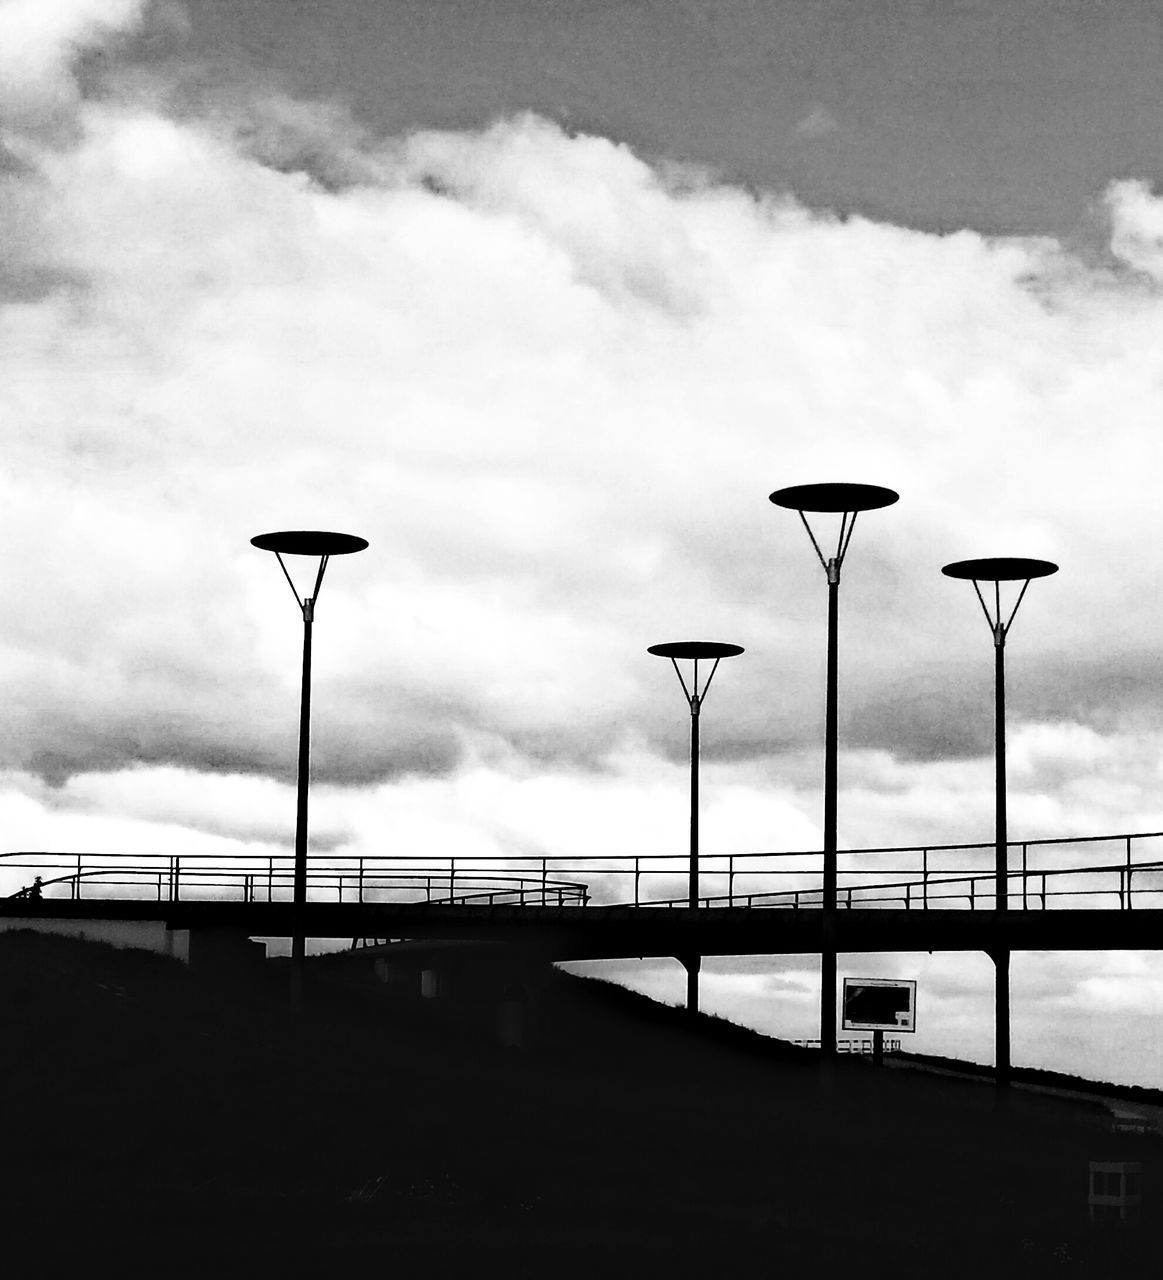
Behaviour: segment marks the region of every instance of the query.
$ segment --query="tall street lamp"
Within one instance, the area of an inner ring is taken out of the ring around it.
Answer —
[[[995,906],[998,914],[1008,911],[1008,845],[1005,744],[1005,644],[1008,633],[1031,580],[1055,574],[1059,566],[1044,560],[1010,557],[970,559],[948,564],[941,571],[948,577],[971,580],[992,634],[995,651]],[[1010,1083],[1009,949],[1003,931],[999,928],[992,956],[995,963],[995,1077],[997,1085],[1005,1087]],[[1015,601],[1004,621],[1001,593],[1002,582],[1022,582]],[[992,583],[992,599],[988,604],[980,586],[981,582]],[[999,926],[1004,916],[998,915]]]
[[[797,511],[826,575],[828,590],[827,671],[826,693],[824,794],[820,1041],[824,1061],[830,1062],[836,1053],[837,973],[836,932],[837,886],[837,774],[838,594],[842,568],[858,512],[892,506],[900,497],[895,491],[875,485],[844,483],[821,483],[786,487],[768,495],[774,505]],[[807,514],[841,515],[834,555],[826,557],[807,518]]]
[[[250,541],[255,547],[274,553],[296,599],[304,623],[297,787],[297,802],[293,888],[291,992],[294,1007],[301,1007],[305,945],[305,919],[308,831],[308,794],[310,770],[310,721],[312,634],[315,606],[329,559],[333,556],[355,553],[368,547],[367,540],[354,535],[322,531],[281,531],[254,536]],[[319,563],[312,593],[301,597],[283,559],[284,555],[319,557]]]
[[[648,653],[670,659],[688,703],[691,718],[690,759],[690,824],[688,906],[693,912],[699,905],[699,722],[702,705],[720,661],[724,658],[744,653],[742,646],[726,643],[689,641],[658,644],[648,647]],[[699,954],[689,953],[679,958],[687,971],[687,1011],[692,1014],[698,1011],[699,995],[698,980],[701,958]],[[689,688],[678,664],[680,659],[693,661],[692,679]],[[714,661],[701,689],[699,685],[699,660]]]

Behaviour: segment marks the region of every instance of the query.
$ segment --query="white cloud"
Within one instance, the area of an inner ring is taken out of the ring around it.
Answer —
[[[92,691],[117,689],[129,716],[142,694],[172,695],[200,736],[230,718],[219,701],[234,677],[265,698],[293,685],[295,634],[278,578],[245,545],[254,530],[304,520],[354,527],[373,540],[368,556],[334,567],[320,619],[319,671],[346,678],[345,730],[363,760],[389,707],[397,711],[389,769],[412,749],[446,766],[457,731],[498,730],[528,748],[606,752],[661,705],[640,650],[669,629],[713,626],[749,643],[750,655],[720,695],[725,736],[760,753],[771,739],[808,737],[808,654],[822,596],[796,523],[763,505],[769,486],[830,471],[841,452],[851,472],[900,487],[902,506],[862,522],[845,595],[849,706],[864,716],[863,740],[901,750],[919,717],[949,706],[948,679],[921,708],[909,690],[877,709],[906,661],[979,663],[972,600],[927,577],[944,558],[999,549],[1061,555],[1065,571],[1026,605],[1018,640],[1061,674],[1056,644],[1089,638],[1084,620],[1119,590],[1110,573],[1082,571],[1128,532],[1061,501],[1097,438],[1087,411],[1119,386],[1121,470],[1107,498],[1089,474],[1084,496],[1102,518],[1127,474],[1150,474],[1157,388],[1114,340],[1115,329],[1148,339],[1144,299],[1095,287],[1041,242],[991,242],[970,232],[944,238],[858,220],[843,223],[686,176],[665,177],[623,147],[523,117],[475,134],[423,134],[369,148],[361,181],[332,190],[289,168],[296,131],[338,152],[355,145],[335,111],[285,110],[279,166],[243,124],[164,115],[155,97],[137,95],[79,104],[76,144],[42,153],[27,193],[28,251],[58,282],[7,313],[9,406],[20,430],[7,524],[16,538],[68,494],[68,522],[16,572],[52,586],[69,621],[52,631],[10,623],[16,661],[60,662],[55,686],[93,726],[110,711]],[[266,770],[271,760],[236,725],[224,753]],[[1126,601],[1128,631],[1146,630],[1155,599]],[[108,564],[117,564],[118,610],[107,606]],[[180,760],[187,728],[158,750]],[[758,690],[790,687],[794,695],[764,700]]]
[[[336,682],[335,717],[352,749],[324,748],[324,770],[448,767],[463,733],[501,732],[526,751],[601,758],[627,731],[662,736],[664,696],[641,650],[663,634],[712,626],[751,650],[719,692],[713,727],[738,755],[809,740],[822,586],[796,524],[763,503],[769,486],[831,472],[841,452],[851,473],[900,487],[901,506],[862,521],[845,592],[846,705],[858,719],[856,742],[901,751],[926,717],[982,726],[957,749],[985,749],[985,716],[963,716],[949,669],[987,674],[972,600],[935,576],[943,558],[1002,549],[1061,555],[1065,571],[1025,605],[1014,659],[1070,679],[1062,648],[1088,642],[1095,593],[1145,632],[1158,602],[1148,592],[1124,601],[1115,574],[1084,570],[1132,530],[1111,528],[1100,484],[1088,473],[1085,506],[1061,501],[1097,438],[1086,412],[1118,383],[1125,474],[1149,475],[1157,388],[1113,341],[1116,328],[1148,338],[1144,299],[1094,287],[1041,242],[991,242],[970,232],[944,238],[858,220],[842,223],[685,176],[676,184],[621,147],[524,117],[475,134],[419,134],[369,151],[362,180],[333,190],[255,156],[253,130],[163,114],[152,97],[81,104],[76,145],[42,153],[28,213],[59,283],[7,312],[15,456],[23,474],[8,485],[8,533],[23,542],[44,511],[67,509],[51,540],[9,570],[18,583],[51,583],[50,612],[8,623],[13,662],[44,673],[27,709],[26,762],[70,739],[81,763],[211,758],[267,771],[272,754],[259,743],[296,680],[294,619],[277,573],[245,545],[251,532],[305,520],[354,528],[373,540],[368,555],[334,566],[320,615],[318,673]],[[286,111],[289,133],[311,124],[314,149],[351,147],[340,114]],[[141,747],[128,721],[165,717],[169,699],[172,731]],[[917,659],[932,679],[931,697],[894,682]],[[42,713],[46,697],[70,704],[59,733]],[[918,754],[942,750],[939,732],[927,731]]]
[[[719,676],[704,721],[704,847],[723,852],[818,844],[825,582],[796,519],[766,503],[771,489],[808,479],[851,478],[897,487],[900,506],[861,518],[842,589],[841,838],[863,846],[988,839],[992,822],[991,647],[971,592],[939,575],[945,561],[995,553],[1047,556],[1063,571],[1030,591],[1009,650],[1012,833],[1020,838],[1160,827],[1156,659],[1161,567],[1154,531],[1163,303],[1139,281],[1093,267],[1053,242],[925,233],[857,218],[845,220],[644,161],[626,146],[523,116],[481,130],[374,139],[334,107],[238,93],[203,113],[134,78],[87,99],[68,73],[79,51],[133,28],[147,10],[129,3],[0,8],[25,53],[5,104],[15,165],[1,194],[11,237],[0,280],[5,471],[0,476],[1,569],[6,781],[0,795],[13,845],[231,850],[285,848],[290,820],[301,627],[276,566],[247,539],[278,527],[339,527],[370,538],[369,551],[330,567],[315,629],[315,816],[320,841],[337,850],[531,854],[680,851],[685,837],[686,711],[648,643],[695,636],[741,642],[749,652]],[[1140,182],[1111,188],[1112,252],[1137,271],[1158,275],[1159,203]]]
[[[23,125],[49,123],[77,106],[78,95],[72,73],[75,60],[86,50],[100,45],[112,36],[133,29],[141,20],[150,0],[4,0],[0,5],[0,114]]]
[[[1115,256],[1131,267],[1157,280],[1163,279],[1163,200],[1153,193],[1145,180],[1129,179],[1113,183],[1106,193],[1106,206],[1111,222],[1111,248]]]
[[[367,559],[333,569],[327,604],[366,636],[346,654],[365,668],[510,732],[578,729],[610,747],[614,705],[642,707],[644,678],[626,663],[666,626],[703,625],[708,616],[752,641],[751,671],[791,657],[792,628],[771,648],[791,592],[805,621],[811,617],[811,562],[793,524],[762,506],[766,487],[816,471],[842,445],[854,470],[900,485],[906,502],[863,531],[853,554],[854,603],[878,619],[857,641],[876,684],[936,591],[911,570],[912,544],[980,532],[991,486],[981,469],[977,398],[1008,399],[1035,478],[1050,408],[1064,322],[1031,297],[1021,279],[1043,261],[1040,246],[994,245],[968,233],[943,239],[862,222],[846,225],[707,185],[671,186],[625,149],[523,119],[474,135],[419,135],[379,156],[383,180],[332,192],[259,164],[216,126],[163,118],[137,101],[87,106],[79,146],[43,157],[38,199],[62,278],[77,281],[10,315],[13,405],[26,424],[20,458],[35,479],[16,495],[15,526],[70,484],[73,529],[90,557],[116,555],[123,592],[147,588],[159,615],[189,614],[203,591],[269,637],[263,668],[294,671],[285,610],[241,549],[254,529],[313,518],[359,528],[374,544]],[[1034,484],[1021,518],[1001,526],[1044,552],[1067,534]],[[73,628],[84,615],[88,639],[108,629],[99,598],[70,585]],[[236,636],[202,648],[242,674],[252,662]],[[957,479],[979,492],[947,521],[935,499]],[[741,682],[724,695],[726,718],[761,706]],[[36,577],[65,580],[59,549],[43,552]],[[778,733],[803,717],[800,697],[774,715]],[[1072,326],[1083,326],[1088,302],[1065,296]],[[132,555],[130,527],[156,530]],[[948,608],[928,647],[949,638]],[[601,670],[601,700],[581,673]],[[789,585],[777,596],[765,560]]]

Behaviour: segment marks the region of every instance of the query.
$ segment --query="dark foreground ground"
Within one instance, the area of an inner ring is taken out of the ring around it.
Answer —
[[[285,1275],[581,1277],[650,1276],[1134,1277],[1161,1274],[1159,1138],[1110,1135],[1100,1106],[1016,1092],[1008,1112],[996,1111],[990,1085],[842,1060],[830,1085],[820,1083],[816,1055],[706,1019],[691,1028],[682,1014],[597,983],[555,974],[541,1001],[538,1039],[526,1050],[503,1049],[483,1028],[436,1011],[413,996],[320,967],[302,1019],[287,1012],[285,971],[273,966],[250,982],[203,979],[162,958],[54,937],[0,934],[1,1257],[8,1275]],[[1097,1229],[1087,1221],[1088,1160],[1141,1159],[1147,1170],[1145,1225],[1136,1230]]]

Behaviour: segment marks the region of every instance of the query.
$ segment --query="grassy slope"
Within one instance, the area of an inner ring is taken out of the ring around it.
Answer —
[[[648,1265],[674,1276],[798,1274],[803,1268],[904,1276],[1140,1274],[1127,1245],[1094,1235],[1086,1221],[1086,1163],[1098,1157],[1153,1160],[1155,1140],[1105,1136],[1088,1106],[1029,1094],[999,1115],[985,1085],[842,1062],[831,1087],[820,1086],[814,1055],[708,1018],[692,1031],[680,1013],[604,985],[556,973],[544,998],[536,1046],[518,1053],[387,988],[328,973],[298,1023],[286,1012],[283,976],[274,968],[268,983],[211,983],[162,958],[32,934],[0,934],[0,1004],[7,1048],[0,1058],[6,1251],[38,1249],[43,1273],[101,1259],[125,1274],[271,1274],[288,1267],[330,1276],[353,1264],[387,1274],[544,1276],[641,1275]]]

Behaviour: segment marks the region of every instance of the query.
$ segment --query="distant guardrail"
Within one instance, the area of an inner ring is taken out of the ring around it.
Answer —
[[[874,1043],[873,1039],[857,1038],[838,1038],[836,1042],[837,1052],[871,1056],[874,1052]],[[883,1042],[883,1052],[888,1053],[901,1051],[902,1043],[899,1038],[885,1038]],[[797,1039],[793,1041],[796,1046],[810,1048],[820,1048],[820,1039]]]

